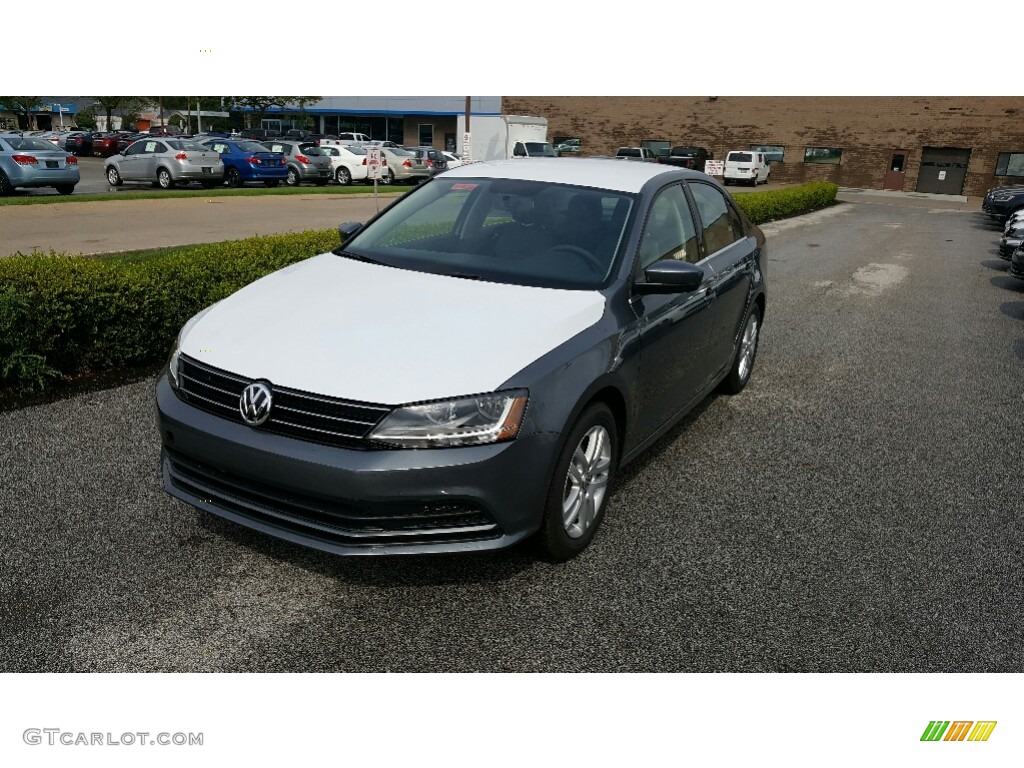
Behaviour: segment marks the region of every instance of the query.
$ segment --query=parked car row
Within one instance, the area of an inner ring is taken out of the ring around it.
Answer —
[[[982,209],[993,220],[1003,225],[1003,231],[999,241],[998,252],[1000,258],[1010,261],[1009,275],[1024,280],[1024,215],[1024,184],[991,188],[987,191],[982,203]]]
[[[361,138],[351,145],[338,138],[308,136],[304,140],[272,139],[257,141],[236,135],[210,132],[189,136],[169,127],[161,127],[140,133],[116,132],[19,132],[0,137],[10,139],[2,154],[4,172],[0,180],[0,194],[10,194],[17,187],[54,186],[63,194],[70,194],[80,179],[78,155],[105,157],[104,174],[111,187],[130,182],[149,183],[164,189],[195,182],[208,189],[224,184],[235,187],[257,182],[273,188],[283,182],[292,187],[307,182],[322,186],[332,181],[344,186],[357,182],[370,183],[367,146],[378,146],[386,173],[378,180],[383,184],[402,182],[416,183],[463,163],[454,155],[429,147],[401,147],[392,142],[364,140],[365,134],[350,134]],[[31,147],[34,151],[32,158],[22,153],[12,160],[16,147]]]

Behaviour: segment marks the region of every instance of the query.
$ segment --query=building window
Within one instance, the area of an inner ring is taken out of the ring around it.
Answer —
[[[433,147],[433,124],[418,124],[419,146],[429,147]]]
[[[1024,176],[1024,153],[999,153],[997,160],[995,174],[997,176],[1009,176],[1020,177]]]
[[[805,147],[804,163],[840,164],[842,150],[837,148]]]
[[[754,152],[759,152],[764,154],[768,162],[782,162],[784,155],[784,147],[775,145],[751,145],[750,150]]]

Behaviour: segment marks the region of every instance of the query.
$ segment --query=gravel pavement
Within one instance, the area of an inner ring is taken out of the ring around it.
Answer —
[[[739,397],[714,396],[620,476],[604,526],[588,552],[563,566],[538,562],[526,548],[488,556],[338,559],[285,544],[191,509],[160,491],[152,380],[0,415],[0,561],[0,671],[777,671],[1015,672],[1024,667],[1024,528],[1021,521],[1021,369],[1024,364],[1024,283],[1008,277],[994,250],[998,230],[977,213],[858,202],[769,227],[768,308],[760,352],[749,387]]]

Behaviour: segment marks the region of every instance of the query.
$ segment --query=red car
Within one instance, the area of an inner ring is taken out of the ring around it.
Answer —
[[[122,136],[117,133],[93,134],[91,152],[93,156],[105,157],[109,157],[119,152],[118,142]]]

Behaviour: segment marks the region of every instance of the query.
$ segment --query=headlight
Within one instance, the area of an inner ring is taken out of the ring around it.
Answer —
[[[219,302],[217,302],[197,313],[186,322],[178,334],[174,343],[168,363],[169,379],[171,385],[173,389],[177,390],[179,383],[179,372],[180,346],[182,341],[187,334],[196,323]]]
[[[511,391],[408,406],[396,409],[370,434],[370,439],[400,447],[413,448],[444,447],[476,445],[512,440],[518,434],[526,408],[529,394],[524,390]]]
[[[1010,195],[1002,194],[1000,195],[994,195],[992,198],[993,201],[999,201],[1001,202],[1010,200],[1013,197]]]
[[[178,368],[180,356],[180,348],[181,332],[175,341],[168,363],[169,380],[172,388],[177,390],[179,385],[178,372]]]

